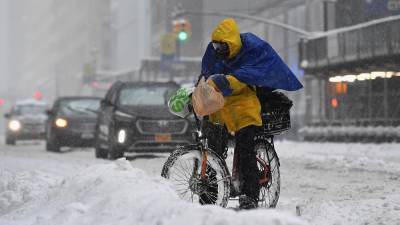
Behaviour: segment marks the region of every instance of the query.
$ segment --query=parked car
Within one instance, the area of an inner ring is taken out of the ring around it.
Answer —
[[[15,145],[17,140],[43,139],[45,132],[46,108],[46,104],[44,102],[33,100],[27,100],[23,101],[19,101],[11,108],[10,112],[4,115],[7,121],[6,133],[6,137],[5,137],[7,145]]]
[[[194,128],[188,119],[182,119],[169,113],[167,102],[169,98],[180,86],[173,82],[164,83],[158,82],[115,82],[108,91],[101,103],[101,108],[98,119],[96,135],[95,154],[97,158],[104,158],[115,159],[123,156],[125,152],[138,152],[171,151],[179,145],[189,144],[193,142],[192,132]]]
[[[101,98],[93,97],[61,97],[56,100],[51,110],[47,110],[48,118],[46,125],[46,151],[52,151],[59,152],[61,147],[65,146],[74,147],[91,147],[94,145],[95,131],[98,110],[100,106],[100,102]]]

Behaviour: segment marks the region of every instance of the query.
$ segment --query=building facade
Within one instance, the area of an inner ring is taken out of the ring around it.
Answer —
[[[305,71],[306,83],[311,88],[307,90],[307,111],[306,116],[307,126],[303,131],[306,140],[357,141],[385,141],[400,140],[400,108],[397,103],[400,95],[400,2],[396,0],[363,0],[351,1],[339,0],[334,4],[336,28],[304,40],[301,44],[301,53],[300,64]]]
[[[8,88],[9,83],[8,78],[8,40],[8,23],[9,25],[8,18],[8,1],[0,1],[0,101],[2,101],[0,104],[0,114],[5,113],[6,107],[8,103],[7,99],[9,99]],[[0,127],[4,127],[4,118],[0,118]],[[4,129],[0,129],[0,134],[4,134]]]
[[[110,61],[111,63],[108,70],[117,72],[120,71],[139,71],[141,60],[150,54],[150,32],[151,23],[150,16],[151,15],[150,8],[151,1],[143,0],[129,1],[131,0],[111,0],[111,18],[109,26],[110,28],[110,37],[112,45],[110,57]]]
[[[0,98],[5,98],[7,94],[8,62],[8,29],[9,22],[8,21],[8,2],[6,1],[0,1]]]
[[[108,42],[104,39],[106,30],[104,25],[110,17],[110,0],[73,0],[69,1],[55,0],[43,0],[41,1],[8,1],[9,35],[9,72],[16,90],[21,90],[12,98],[27,98],[32,97],[35,91],[41,91],[45,99],[51,100],[60,95],[75,95],[84,94],[85,88],[84,82],[85,68],[92,67],[89,71],[105,68],[108,63],[104,57]]]

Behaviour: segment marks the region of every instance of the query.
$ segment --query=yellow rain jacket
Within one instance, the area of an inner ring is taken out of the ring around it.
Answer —
[[[225,104],[223,108],[216,112],[210,115],[211,122],[218,123],[226,126],[230,132],[235,132],[250,125],[262,126],[262,122],[260,113],[261,111],[261,107],[254,88],[252,88],[236,79],[234,74],[225,76],[229,84],[229,86],[232,92],[229,96],[225,96]],[[212,41],[226,42],[228,44],[230,52],[229,59],[235,57],[239,52],[242,46],[239,29],[236,23],[233,19],[229,18],[221,22],[212,33]],[[212,79],[208,79],[208,83],[217,88],[216,84]]]

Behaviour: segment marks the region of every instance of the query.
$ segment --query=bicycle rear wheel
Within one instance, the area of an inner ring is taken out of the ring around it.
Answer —
[[[264,138],[257,138],[255,150],[257,151],[258,165],[260,172],[260,184],[259,203],[259,207],[270,208],[275,208],[277,204],[279,198],[280,192],[280,172],[279,168],[280,166],[279,159],[273,145],[269,141]]]
[[[225,162],[217,154],[212,151],[207,151],[207,159],[206,168],[207,180],[202,180],[200,176],[201,168],[202,153],[197,146],[185,146],[173,151],[165,163],[162,170],[161,176],[170,180],[173,187],[181,198],[187,201],[194,202],[198,202],[202,204],[215,204],[224,207],[227,205],[230,192],[230,175]]]

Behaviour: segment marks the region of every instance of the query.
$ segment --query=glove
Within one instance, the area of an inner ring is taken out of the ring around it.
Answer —
[[[221,91],[224,97],[227,96],[232,95],[233,90],[232,89],[228,80],[224,74],[215,74],[211,76],[210,77],[210,78],[214,83],[218,90]]]

